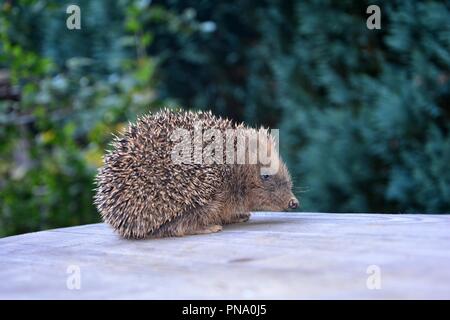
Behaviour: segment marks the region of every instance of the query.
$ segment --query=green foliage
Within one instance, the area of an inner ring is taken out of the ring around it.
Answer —
[[[440,2],[411,2],[397,1],[383,4],[383,28],[379,31],[368,31],[363,24],[351,22],[358,18],[362,21],[365,16],[350,10],[344,2],[333,9],[333,21],[329,26],[322,26],[320,33],[306,33],[307,40],[291,47],[298,53],[288,55],[302,57],[302,62],[293,71],[279,72],[282,76],[278,81],[286,85],[286,99],[294,99],[287,107],[281,127],[291,127],[287,148],[292,163],[296,163],[301,182],[311,190],[305,194],[305,207],[315,210],[333,211],[406,212],[448,212],[450,208],[450,178],[449,137],[450,113],[449,98],[450,42],[448,25],[449,7]],[[311,16],[315,6],[311,4],[299,6],[301,16]],[[308,92],[299,92],[297,100],[294,89],[302,84],[302,78],[309,81]],[[308,21],[299,19],[298,30],[314,30],[318,26],[310,26]],[[336,36],[333,22],[345,30],[344,41]],[[331,14],[332,10],[322,10],[316,21],[331,21],[325,17]],[[316,52],[322,41],[329,44],[329,50]],[[290,115],[297,113],[299,106],[303,108],[302,115],[293,119]],[[299,141],[303,141],[304,147],[300,146]]]
[[[139,114],[166,104],[205,109],[254,125],[264,125],[281,129],[281,149],[298,186],[303,210],[342,212],[450,212],[450,54],[449,5],[441,1],[380,1],[382,30],[366,29],[366,9],[372,2],[320,0],[296,1],[209,1],[175,0],[165,1],[119,0],[73,1],[82,8],[82,30],[70,31],[65,26],[67,4],[54,0],[3,1],[0,5],[0,75],[6,71],[10,76],[11,84],[21,92],[21,102],[0,100],[0,236],[43,229],[99,221],[92,203],[93,177],[111,136]]]
[[[380,2],[382,17],[382,30],[366,29],[366,8],[373,2],[320,0],[298,1],[239,1],[223,3],[176,0],[169,2],[172,13],[183,15],[190,11],[200,21],[213,21],[216,27],[214,32],[197,32],[179,35],[166,24],[153,25],[152,19],[145,20],[147,27],[155,29],[155,40],[150,51],[164,57],[159,75],[163,80],[157,88],[166,96],[177,99],[182,105],[212,107],[216,112],[255,124],[263,124],[281,129],[281,148],[298,186],[306,192],[299,192],[303,210],[341,212],[448,212],[450,208],[449,132],[450,118],[450,54],[449,5],[439,1],[398,1]]]
[[[85,33],[81,34],[60,27],[65,20],[65,8],[50,1],[20,1],[15,7],[4,5],[0,16],[1,64],[11,75],[11,82],[21,90],[21,102],[4,101],[0,102],[0,189],[0,236],[43,229],[98,221],[98,215],[92,203],[93,189],[93,177],[102,160],[102,156],[112,134],[122,129],[127,121],[135,119],[136,115],[161,105],[153,89],[155,61],[145,53],[136,56],[136,45],[127,40],[131,37],[141,42],[141,36],[130,33],[123,27],[125,15],[121,21],[122,25],[116,25],[117,21],[104,19],[83,20]],[[87,10],[82,13],[92,17],[98,8],[91,2],[85,1]],[[99,41],[105,35],[104,30],[111,30],[115,32],[109,40]],[[41,27],[36,29],[25,28],[38,20]],[[32,43],[34,38],[40,38],[40,42]],[[82,36],[87,35],[85,44]],[[103,0],[103,8],[108,7]],[[126,4],[122,3],[123,13]]]

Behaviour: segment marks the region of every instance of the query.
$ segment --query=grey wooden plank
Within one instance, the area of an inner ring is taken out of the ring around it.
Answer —
[[[248,223],[227,226],[218,234],[133,241],[120,239],[106,224],[96,224],[44,231],[0,239],[0,299],[94,299],[98,298],[113,299],[306,299],[375,299],[388,298],[450,299],[450,215],[329,214],[317,213],[255,213]],[[367,267],[376,265],[381,273],[381,288],[372,290],[367,287]],[[67,288],[68,266],[77,266],[80,270],[81,288],[73,290]]]

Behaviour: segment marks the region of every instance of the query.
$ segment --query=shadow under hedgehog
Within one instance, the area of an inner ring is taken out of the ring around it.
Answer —
[[[97,186],[94,202],[104,221],[112,226],[124,238],[138,239],[153,237],[181,236],[195,234],[206,234],[220,231],[225,224],[244,222],[249,219],[251,211],[281,211],[298,208],[298,201],[293,194],[291,178],[286,166],[277,153],[274,137],[265,129],[258,130],[215,116],[210,112],[174,111],[165,109],[156,113],[143,116],[113,140],[112,147],[104,157],[104,165],[100,168],[96,177]],[[204,157],[206,148],[211,147],[211,141],[216,144],[212,154],[215,161]],[[270,163],[260,161],[261,149],[269,155]],[[236,139],[224,141],[221,136],[228,136],[233,132]],[[264,174],[267,165],[275,169],[274,173]],[[210,137],[209,146],[205,131],[216,133]],[[180,135],[173,134],[187,131],[187,135],[179,141]],[[189,153],[177,158],[180,149]],[[248,140],[249,136],[256,137],[256,144]],[[244,161],[239,161],[239,154],[244,154]]]

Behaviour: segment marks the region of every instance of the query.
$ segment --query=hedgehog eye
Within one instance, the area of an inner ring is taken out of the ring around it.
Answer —
[[[270,179],[270,175],[264,174],[265,175],[261,175],[261,179],[264,181],[266,181]]]

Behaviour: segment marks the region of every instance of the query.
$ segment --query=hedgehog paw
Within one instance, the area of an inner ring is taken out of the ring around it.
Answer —
[[[220,225],[209,225],[202,229],[199,229],[194,232],[194,234],[207,234],[214,233],[218,232],[222,230],[222,226]]]
[[[241,216],[240,214],[235,222],[238,223],[242,223],[247,222],[250,218],[250,214],[242,214]]]

